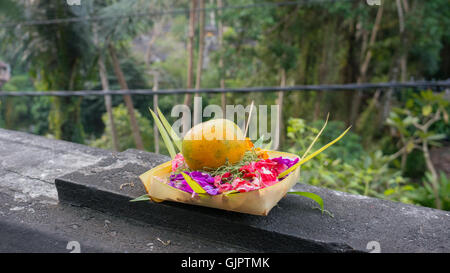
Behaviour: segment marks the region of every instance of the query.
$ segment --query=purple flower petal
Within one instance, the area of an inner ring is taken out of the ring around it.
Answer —
[[[187,174],[203,188],[208,194],[213,195],[217,195],[218,193],[218,189],[214,187],[214,178],[208,174],[197,171],[195,171],[190,173],[188,172],[184,172]],[[170,180],[169,185],[184,191],[191,193],[193,192],[192,188],[188,185],[181,173],[180,174],[172,175],[170,176]]]
[[[277,162],[278,164],[282,164],[287,166],[287,168],[289,168],[296,164],[299,160],[299,158],[297,157],[294,159],[279,157],[277,158],[271,158],[271,160]]]

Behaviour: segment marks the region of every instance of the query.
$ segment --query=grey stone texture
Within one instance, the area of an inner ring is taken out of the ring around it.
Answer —
[[[311,208],[316,205],[309,199],[294,195],[285,196],[272,210],[268,216],[255,216],[171,202],[154,203],[150,202],[129,202],[129,200],[146,193],[138,178],[140,174],[168,160],[166,156],[134,150],[117,153],[62,141],[58,141],[28,134],[0,129],[0,247],[0,252],[71,252],[66,249],[68,241],[80,241],[82,251],[89,252],[344,252],[370,252],[370,245],[379,243],[381,252],[450,252],[450,212],[376,199],[300,184],[295,185],[293,190],[315,192],[323,197],[326,209],[332,213],[333,217]]]

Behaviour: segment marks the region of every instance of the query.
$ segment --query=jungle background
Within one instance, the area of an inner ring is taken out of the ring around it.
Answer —
[[[69,5],[64,1],[24,0],[0,0],[0,58],[3,74],[0,92],[71,90],[102,90],[202,88],[230,88],[260,86],[288,86],[297,85],[448,80],[450,73],[450,6],[448,0],[383,0],[379,6],[371,6],[361,0],[322,1],[244,0],[111,0],[81,1],[81,6]],[[347,192],[436,208],[450,210],[449,91],[414,88],[391,88],[364,91],[350,90],[336,92],[310,91],[202,94],[203,104],[256,104],[279,104],[282,109],[280,150],[302,154],[324,123],[325,116],[330,112],[330,121],[316,148],[334,139],[349,125],[353,126],[349,134],[334,146],[303,166],[301,182]],[[132,148],[167,154],[164,144],[160,141],[148,108],[156,102],[167,118],[174,104],[192,105],[193,95],[157,95],[62,97],[40,96],[0,97],[0,127],[120,151]],[[78,19],[60,22],[46,21],[65,18]]]

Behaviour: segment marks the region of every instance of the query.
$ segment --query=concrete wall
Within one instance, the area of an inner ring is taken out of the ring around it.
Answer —
[[[130,203],[129,200],[146,193],[137,176],[149,169],[170,159],[164,156],[135,150],[118,153],[17,132],[0,129],[0,247],[0,252],[70,252],[66,249],[68,241],[79,241],[84,252],[308,252],[354,252],[379,250],[383,252],[450,252],[450,212],[443,211],[360,196],[299,184],[293,189],[318,193],[323,197],[326,209],[333,213],[333,217],[312,208],[314,204],[310,200],[297,196],[287,196],[266,216],[255,216],[168,202],[159,203],[145,202]]]

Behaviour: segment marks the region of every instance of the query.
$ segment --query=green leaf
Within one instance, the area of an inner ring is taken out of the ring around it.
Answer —
[[[432,106],[430,105],[425,105],[427,106],[422,107],[422,114],[425,116],[429,116],[427,115],[431,114],[432,110]]]
[[[150,111],[155,121],[159,131],[162,137],[166,147],[172,159],[174,159],[176,155],[176,153],[173,144],[164,127],[161,123],[161,122],[154,112],[149,108]]]
[[[431,135],[425,138],[428,140],[441,140],[446,138],[448,136],[445,134],[434,134],[436,135]]]
[[[180,153],[182,150],[182,142],[181,140],[167,120],[162,113],[159,108],[158,106],[157,109],[158,115],[164,126],[166,130],[169,134],[177,148]]]
[[[405,105],[406,108],[412,108],[414,105],[414,100],[412,99],[408,99]]]
[[[323,126],[314,139],[301,158],[302,160],[305,157],[313,146],[320,136],[325,128],[328,122],[329,117],[329,113],[328,112],[326,120]]]
[[[190,187],[191,187],[194,192],[198,194],[205,194],[206,192],[199,184],[188,175],[183,172],[181,172],[181,173]]]
[[[322,214],[324,213],[324,208],[323,199],[318,195],[313,193],[307,192],[288,192],[288,194],[293,194],[306,197],[311,199],[317,203],[320,207]]]
[[[254,148],[262,148],[263,143],[264,139],[264,135],[262,135],[254,144]]]
[[[239,191],[233,190],[229,190],[231,191],[224,192],[223,195],[227,196],[231,194],[239,193]]]
[[[272,144],[272,139],[269,143],[264,146],[264,149],[269,150],[271,148]]]
[[[129,201],[130,202],[146,201],[152,200],[151,199],[148,194],[144,194],[146,195],[143,195]]]
[[[278,178],[281,178],[285,176],[296,169],[297,168],[308,161],[316,156],[326,149],[331,146],[338,141],[350,130],[351,126],[345,130],[340,136],[335,139],[318,150],[309,156],[301,160],[297,163],[286,170],[279,175]]]
[[[414,147],[414,142],[412,141],[408,141],[408,143],[406,145],[406,152],[409,153],[413,151],[415,146]]]
[[[406,185],[402,187],[402,190],[405,191],[411,191],[415,189],[412,185]]]

